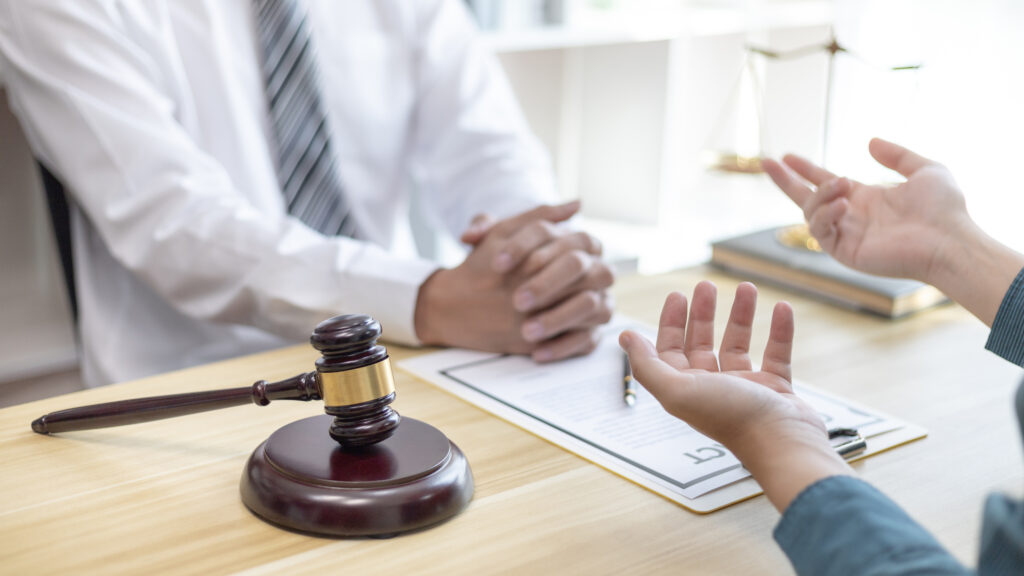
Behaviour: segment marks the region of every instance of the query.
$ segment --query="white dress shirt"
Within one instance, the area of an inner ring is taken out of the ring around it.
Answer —
[[[306,340],[317,322],[340,313],[370,313],[382,323],[386,340],[415,344],[413,314],[419,286],[438,266],[416,256],[408,217],[411,195],[418,194],[430,221],[457,236],[480,211],[504,217],[554,199],[547,158],[530,135],[495,58],[483,46],[461,0],[309,0],[307,4],[339,171],[365,241],[322,236],[287,214],[275,171],[275,153],[259,64],[251,0],[0,0],[0,59],[11,104],[37,157],[63,181],[75,204],[72,226],[84,378],[89,386],[119,381]]]

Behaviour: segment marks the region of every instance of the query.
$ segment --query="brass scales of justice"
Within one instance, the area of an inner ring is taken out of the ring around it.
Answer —
[[[319,323],[309,341],[321,353],[314,370],[272,384],[261,380],[247,387],[126,400],[52,412],[32,422],[34,432],[46,434],[133,424],[252,403],[263,407],[275,400],[323,400],[326,414],[307,418],[282,426],[254,450],[246,465],[240,483],[241,500],[253,513],[272,524],[294,530],[328,536],[363,536],[386,537],[435,525],[461,512],[472,499],[475,484],[467,461],[460,449],[435,427],[411,418],[403,418],[389,406],[396,396],[388,351],[376,342],[381,334],[380,323],[366,315],[341,315]]]

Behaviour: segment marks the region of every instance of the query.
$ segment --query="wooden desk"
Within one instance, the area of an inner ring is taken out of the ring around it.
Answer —
[[[0,410],[0,571],[11,574],[46,573],[322,573],[333,570],[349,574],[443,573],[656,574],[660,573],[785,574],[792,570],[770,536],[779,516],[763,496],[701,517],[397,370],[398,411],[436,425],[464,450],[473,468],[478,491],[467,512],[430,530],[386,540],[332,540],[277,530],[250,514],[240,501],[237,485],[247,457],[270,433],[288,422],[323,411],[320,404],[279,402],[265,408],[249,406],[128,427],[43,437],[30,432],[29,421],[47,412],[78,405],[147,395],[245,385],[261,378],[276,379],[312,369],[314,350],[300,346]],[[1018,495],[1024,483],[1019,440],[1010,399],[1021,371],[982,349],[988,330],[959,307],[949,306],[897,322],[856,314],[763,287],[754,346],[763,346],[772,301],[787,298],[797,310],[796,377],[929,428],[929,438],[856,464],[860,473],[908,509],[964,562],[974,564],[983,495],[996,488]],[[620,312],[655,323],[666,292],[675,289],[689,293],[700,278],[714,278],[723,294],[719,316],[725,318],[736,280],[702,268],[662,276],[621,278],[615,291]],[[394,360],[421,352],[390,345]]]

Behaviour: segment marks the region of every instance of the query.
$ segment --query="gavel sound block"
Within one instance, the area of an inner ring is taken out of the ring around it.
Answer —
[[[279,399],[324,400],[326,414],[304,419],[278,429],[252,453],[243,473],[240,488],[243,502],[256,515],[274,524],[299,531],[336,536],[389,536],[430,526],[454,516],[467,506],[475,490],[472,475],[463,453],[439,430],[419,420],[400,417],[390,406],[396,394],[387,351],[376,342],[382,332],[379,323],[365,315],[345,315],[326,320],[316,327],[311,337],[312,345],[322,353],[315,370],[274,384],[261,381],[244,388],[132,400],[65,410],[41,417],[32,423],[33,430],[42,434],[129,424],[254,402],[262,406]]]

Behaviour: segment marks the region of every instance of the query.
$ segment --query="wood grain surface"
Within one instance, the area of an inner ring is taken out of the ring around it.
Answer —
[[[320,403],[273,403],[267,407],[246,406],[125,427],[42,436],[31,432],[29,422],[45,413],[80,405],[152,395],[248,385],[259,379],[278,380],[312,369],[317,352],[308,346],[299,346],[0,409],[0,574],[212,574],[233,573],[460,574],[501,573],[542,574],[789,574],[792,569],[770,536],[779,516],[763,496],[705,516],[696,515],[396,369],[397,411],[437,426],[467,454],[476,481],[476,496],[465,513],[435,528],[386,540],[317,538],[273,528],[248,512],[239,499],[239,481],[247,456],[279,426],[323,411]],[[975,563],[983,494],[997,489],[1019,496],[1024,482],[1020,442],[1010,400],[1022,371],[983,349],[988,330],[961,308],[951,304],[897,322],[849,311],[762,287],[752,347],[759,351],[765,340],[772,302],[790,300],[797,315],[795,377],[929,429],[929,437],[854,465],[863,477],[894,498],[967,564]],[[712,278],[720,288],[719,329],[724,323],[737,279],[700,267],[664,275],[622,277],[615,287],[617,311],[654,324],[669,290],[689,293],[701,278]],[[425,352],[391,345],[392,361]]]

